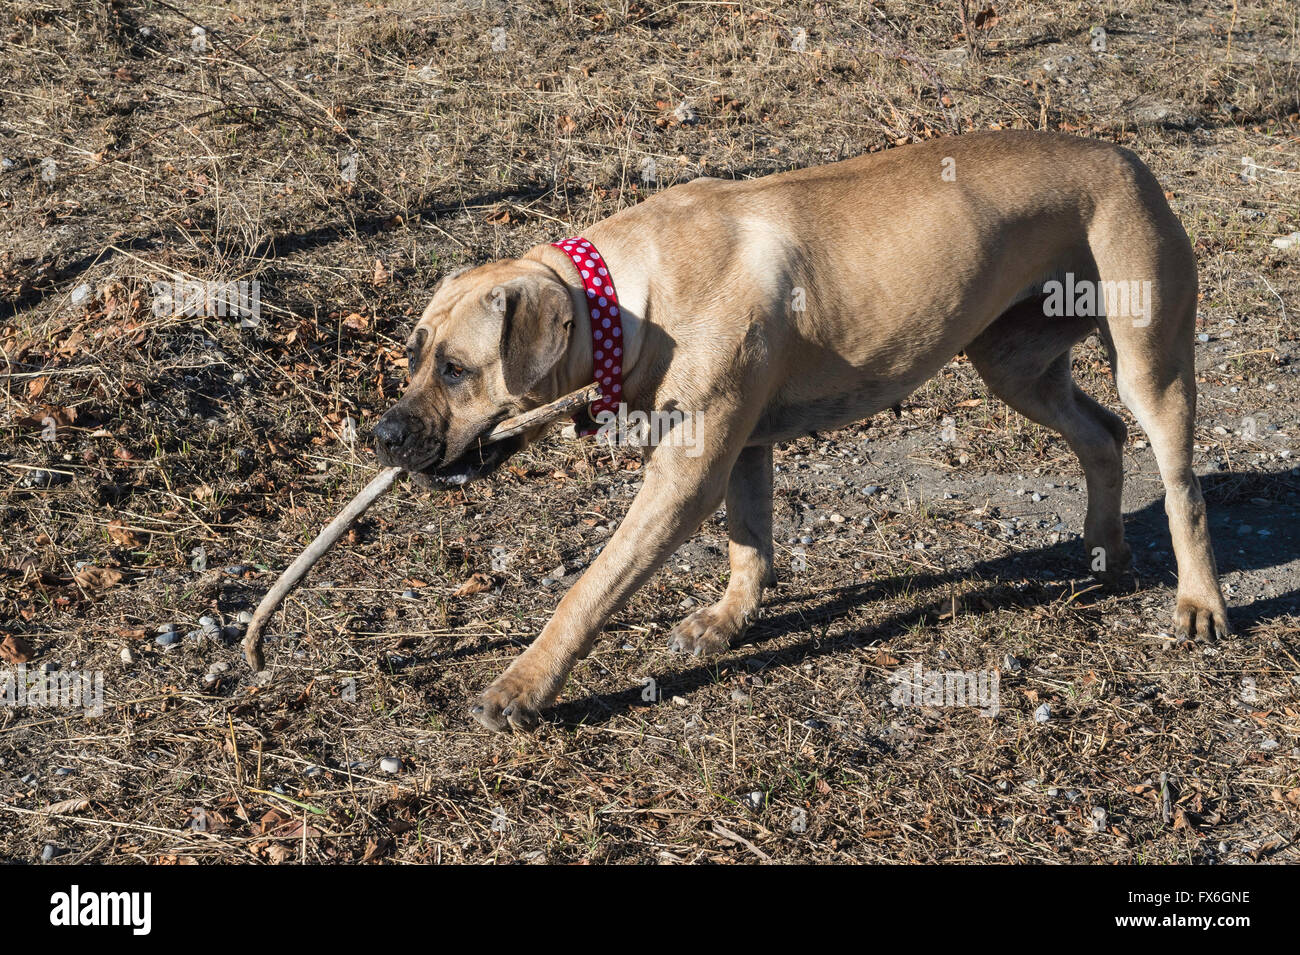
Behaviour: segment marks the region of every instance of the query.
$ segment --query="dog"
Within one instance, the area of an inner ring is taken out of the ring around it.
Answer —
[[[1119,395],[1147,434],[1161,474],[1178,573],[1174,626],[1179,634],[1209,639],[1229,630],[1192,453],[1195,406],[1193,343],[1198,290],[1194,250],[1153,175],[1133,153],[1108,143],[1064,135],[1007,130],[933,140],[826,165],[746,180],[699,179],[671,188],[591,226],[579,240],[546,245],[447,277],[439,283],[408,340],[409,387],[373,428],[378,458],[437,484],[482,478],[539,433],[488,446],[478,441],[495,423],[601,378],[601,324],[588,311],[606,281],[621,310],[620,404],[632,410],[684,409],[699,423],[692,448],[666,441],[645,449],[644,483],[610,541],[561,601],[539,636],[483,693],[470,713],[491,730],[532,730],[614,613],[725,500],[730,579],[720,601],[691,613],[670,632],[671,649],[704,655],[724,652],[756,617],[763,589],[774,583],[772,512],[774,443],[843,426],[895,406],[963,350],[992,392],[1028,418],[1061,434],[1081,461],[1088,497],[1083,539],[1092,571],[1113,585],[1129,564],[1121,513],[1123,422],[1078,388],[1071,378],[1071,346],[1095,332],[1107,351]],[[587,266],[604,270],[593,293]]]

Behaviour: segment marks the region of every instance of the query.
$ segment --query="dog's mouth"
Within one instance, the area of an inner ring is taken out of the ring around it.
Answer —
[[[411,472],[413,480],[426,487],[456,487],[487,476],[523,447],[523,436],[517,435],[487,444],[476,438],[465,452],[453,461]]]

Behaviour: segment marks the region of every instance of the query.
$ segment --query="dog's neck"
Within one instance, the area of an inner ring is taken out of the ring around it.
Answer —
[[[567,393],[591,382],[594,372],[591,328],[587,297],[577,269],[567,254],[547,243],[531,250],[523,257],[541,262],[553,270],[568,287],[574,310],[574,324],[568,351],[560,369],[559,394]],[[596,245],[606,262],[618,293],[623,336],[622,376],[623,380],[623,399],[632,405],[637,396],[636,370],[643,342],[644,319],[648,292],[641,278],[613,242],[608,245]]]

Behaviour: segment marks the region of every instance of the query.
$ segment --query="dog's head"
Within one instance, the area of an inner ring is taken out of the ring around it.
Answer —
[[[373,427],[378,458],[385,466],[399,466],[431,483],[458,484],[490,473],[533,436],[523,435],[486,445],[479,440],[504,419],[558,397],[558,367],[568,348],[575,316],[568,288],[550,268],[529,260],[503,260],[454,275],[441,282],[407,341],[409,384],[402,397]]]

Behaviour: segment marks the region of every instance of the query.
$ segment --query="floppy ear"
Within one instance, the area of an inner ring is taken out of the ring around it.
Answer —
[[[503,321],[500,344],[503,372],[507,388],[512,395],[524,395],[538,384],[558,363],[567,350],[574,321],[572,303],[567,289],[561,282],[529,277],[498,286],[488,293],[489,306],[502,311]]]

